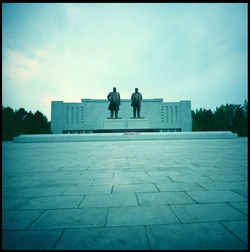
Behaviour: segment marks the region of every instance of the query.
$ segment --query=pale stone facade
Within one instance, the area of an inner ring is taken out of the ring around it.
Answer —
[[[72,103],[60,101],[51,101],[51,129],[54,134],[69,133],[83,133],[87,131],[104,130],[104,122],[110,115],[108,108],[109,103],[108,100],[102,99],[81,99],[81,102],[77,103]],[[191,101],[169,102],[163,102],[163,98],[157,98],[153,99],[143,99],[141,107],[141,117],[144,117],[149,129],[153,129],[161,131],[192,131],[191,105]],[[123,120],[124,124],[122,122],[121,125],[126,125],[124,129],[129,129],[127,125],[131,125],[129,121],[133,114],[133,109],[131,106],[131,100],[127,99],[122,99],[118,116],[123,119],[113,119],[116,120]]]

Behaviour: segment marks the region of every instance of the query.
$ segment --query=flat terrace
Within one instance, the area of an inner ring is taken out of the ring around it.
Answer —
[[[248,203],[248,165],[247,138],[229,139],[161,140],[66,142],[28,143],[2,142],[2,249],[99,249],[103,250],[122,249],[148,250],[171,249],[247,249]]]

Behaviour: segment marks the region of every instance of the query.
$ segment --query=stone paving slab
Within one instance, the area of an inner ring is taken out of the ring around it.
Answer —
[[[168,171],[148,171],[148,174],[151,176],[159,176],[159,177],[172,175],[173,176],[178,175],[176,176],[180,175],[180,173],[176,171],[170,170]]]
[[[147,172],[141,171],[143,172],[115,172],[114,177],[117,178],[148,178],[149,176]]]
[[[121,178],[106,178],[94,179],[94,182],[93,180],[92,185],[107,185],[124,184],[133,184],[133,182],[132,178],[125,178],[119,177]]]
[[[146,206],[128,207],[124,207],[110,208],[108,213],[107,222],[107,226],[124,226],[143,225],[158,224],[162,224],[179,223],[179,221],[171,210],[168,205],[161,205],[157,206]]]
[[[89,171],[83,171],[81,174],[81,178],[85,179],[88,178],[94,179],[99,178],[112,178],[114,177],[113,172],[101,172],[91,171],[87,170]]]
[[[128,227],[111,227],[101,228],[69,229],[65,231],[62,237],[54,249],[69,250],[124,250],[148,250],[149,246],[145,230],[143,226],[132,226]]]
[[[219,202],[228,202],[243,201],[247,201],[247,198],[244,197],[232,191],[192,191],[186,193],[197,202],[200,203]]]
[[[156,192],[158,191],[155,185],[153,184],[133,184],[131,185],[114,185],[113,193],[132,192]]]
[[[27,203],[19,208],[21,209],[56,209],[73,208],[77,208],[82,200],[83,200],[83,196],[47,196],[45,197],[39,197],[33,198],[26,202]]]
[[[80,185],[75,185],[67,188],[62,194],[63,195],[79,195],[92,194],[96,194],[111,193],[111,190],[112,186],[110,185],[99,185],[91,186],[93,185],[87,186],[86,186],[83,184],[78,184]]]
[[[200,190],[198,191],[205,190],[200,185],[194,182],[190,182],[174,183],[163,183],[161,180],[160,182],[156,182],[156,186],[158,187],[160,191],[191,191]]]
[[[12,210],[10,211],[4,211],[2,214],[2,229],[5,230],[19,230],[27,228],[33,221],[41,215],[42,211],[40,210]]]
[[[23,205],[30,199],[32,198],[30,197],[26,198],[2,198],[2,210],[6,211],[9,210],[17,210]]]
[[[169,204],[186,204],[195,203],[195,201],[183,192],[159,192],[155,193],[137,193],[138,200],[140,205],[150,205]]]
[[[146,228],[151,246],[153,250],[217,250],[222,249],[224,250],[247,249],[247,245],[239,240],[232,234],[223,228],[220,224],[216,223],[195,223],[197,224],[169,225],[161,225],[147,226]]]
[[[55,243],[59,238],[62,232],[61,230],[49,230],[44,231],[3,231],[2,236],[2,249],[5,250],[52,250]]]
[[[88,207],[110,207],[129,206],[136,206],[138,205],[136,197],[137,196],[133,193],[119,193],[115,194],[111,194],[95,195],[86,195],[86,196],[82,202],[79,207],[81,208]]]
[[[132,178],[132,182],[135,184],[146,183],[146,184],[155,183],[153,184],[158,183],[168,184],[171,183],[172,185],[172,181],[169,177],[165,176],[166,177],[162,176],[164,177],[150,177],[136,178]]]
[[[210,178],[200,175],[170,175],[169,177],[175,182],[211,182],[212,180]]]
[[[238,211],[234,208],[225,203],[207,203],[205,204],[175,205],[171,205],[171,207],[182,223],[197,222],[219,221],[234,220],[246,220],[247,216]]]
[[[240,181],[247,181],[247,177],[245,176],[240,175],[236,174],[218,174],[214,175],[211,175],[208,177],[214,181],[218,181],[219,182],[223,181],[227,182]]]
[[[65,189],[65,187],[56,187],[40,188],[36,188],[35,186],[33,187],[29,187],[21,188],[10,190],[6,190],[2,192],[2,197],[9,198],[15,198],[30,197],[49,196],[56,196],[61,194]]]
[[[87,208],[83,209],[68,209],[50,210],[46,210],[29,228],[30,230],[35,229],[52,229],[69,228],[92,227],[103,227],[105,224],[107,212],[108,208]]]

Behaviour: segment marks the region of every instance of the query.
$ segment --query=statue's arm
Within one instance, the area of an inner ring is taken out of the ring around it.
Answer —
[[[107,99],[110,100],[110,92],[107,96]]]

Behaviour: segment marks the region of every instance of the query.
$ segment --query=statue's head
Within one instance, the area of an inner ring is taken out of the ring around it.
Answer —
[[[113,92],[116,92],[116,87],[113,87]]]
[[[135,88],[135,92],[138,92],[138,88]]]

